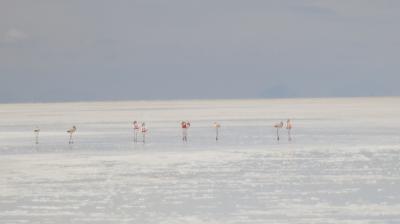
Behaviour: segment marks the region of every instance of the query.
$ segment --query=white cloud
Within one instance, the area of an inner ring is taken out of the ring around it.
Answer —
[[[0,42],[7,43],[14,43],[22,41],[28,39],[28,35],[24,32],[20,30],[13,28],[14,29],[10,29],[3,34],[0,40]]]

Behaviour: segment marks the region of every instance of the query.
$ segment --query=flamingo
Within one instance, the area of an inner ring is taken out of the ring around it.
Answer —
[[[221,126],[218,122],[214,122],[214,127],[216,131],[216,141],[218,141],[219,137],[219,129]]]
[[[146,133],[148,130],[146,127],[145,122],[142,122],[141,126],[141,130],[143,138],[143,143],[145,143],[145,139]]]
[[[282,120],[281,122],[274,125],[273,127],[276,128],[277,134],[277,140],[279,141],[280,140],[279,133],[279,129],[283,128],[284,124]]]
[[[288,119],[286,123],[286,128],[288,131],[288,140],[291,141],[292,139],[291,135],[292,123],[290,119]]]
[[[39,144],[39,136],[40,130],[36,125],[36,127],[33,131],[35,135],[36,144]]]
[[[73,127],[67,130],[67,134],[68,132],[70,136],[69,140],[69,144],[73,144],[74,142],[73,143],[73,138],[72,137],[74,133],[75,133],[77,129],[76,126],[73,126]]]
[[[188,131],[187,133],[187,131],[190,126],[190,122],[188,121],[183,121],[181,122],[182,134],[182,138],[183,142],[187,142]]]
[[[133,125],[134,133],[134,140],[135,144],[137,142],[138,134],[139,128],[140,130],[139,123],[136,121],[134,121],[132,127]]]

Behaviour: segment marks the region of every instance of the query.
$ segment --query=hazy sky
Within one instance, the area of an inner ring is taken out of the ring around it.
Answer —
[[[0,102],[34,102],[82,100],[176,99],[199,98],[256,98],[289,97],[361,96],[400,95],[400,1],[378,0],[292,1],[244,0],[145,0],[141,1],[129,0],[42,0],[0,0]]]

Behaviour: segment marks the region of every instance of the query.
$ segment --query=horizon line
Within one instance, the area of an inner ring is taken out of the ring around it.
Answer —
[[[265,97],[255,98],[191,98],[177,99],[179,98],[173,99],[140,99],[106,100],[70,100],[52,101],[48,101],[38,102],[40,101],[32,102],[27,101],[25,102],[0,102],[0,105],[21,104],[52,104],[85,103],[97,103],[102,102],[106,103],[121,102],[171,102],[184,101],[182,102],[189,101],[228,101],[241,100],[245,101],[258,100],[285,100],[296,99],[300,100],[315,99],[353,99],[357,98],[361,99],[370,98],[399,98],[400,96],[394,95],[387,95],[385,96],[334,96],[312,97],[273,97],[269,98]]]

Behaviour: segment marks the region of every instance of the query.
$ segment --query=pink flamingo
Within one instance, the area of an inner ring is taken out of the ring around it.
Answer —
[[[279,129],[283,128],[284,124],[282,120],[280,123],[274,125],[273,127],[276,128],[277,138],[278,142],[280,140],[279,133]]]
[[[73,127],[67,130],[67,134],[68,132],[70,136],[69,140],[69,144],[73,144],[74,143],[73,139],[73,135],[76,131],[77,130],[76,126],[73,126]]]
[[[139,123],[136,121],[134,121],[132,125],[132,126],[134,130],[134,142],[136,143],[138,139],[138,134],[140,127],[139,128]]]
[[[39,144],[39,136],[40,130],[36,125],[36,127],[33,131],[35,135],[36,144]]]
[[[292,139],[291,135],[292,123],[290,119],[288,119],[286,123],[286,128],[288,131],[288,140],[291,141]]]
[[[221,126],[218,122],[214,122],[214,127],[216,131],[216,141],[220,140],[219,139],[219,130],[221,127]]]
[[[149,130],[146,128],[145,122],[142,122],[141,126],[141,130],[142,134],[143,143],[145,143],[146,132]]]
[[[181,122],[182,134],[182,138],[183,142],[187,142],[188,133],[188,129],[190,126],[190,122],[188,121],[183,121]]]

